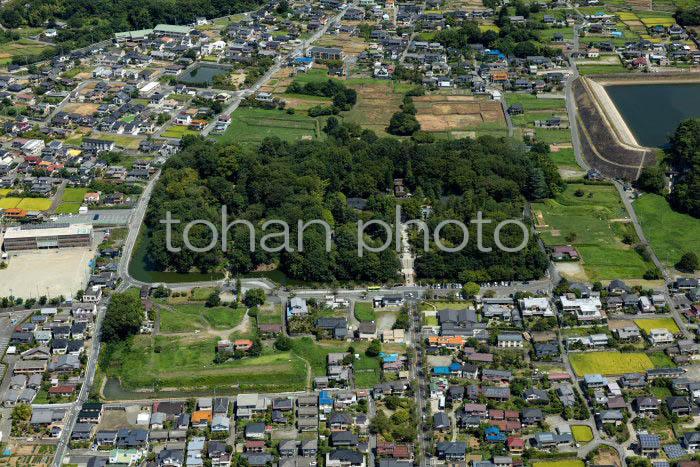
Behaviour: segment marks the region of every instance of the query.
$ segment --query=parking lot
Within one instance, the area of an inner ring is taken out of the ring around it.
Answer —
[[[97,226],[102,225],[127,225],[133,212],[133,209],[115,209],[113,210],[91,210],[87,213],[83,214],[71,214],[58,216],[57,220],[58,222],[74,224],[89,223]]]

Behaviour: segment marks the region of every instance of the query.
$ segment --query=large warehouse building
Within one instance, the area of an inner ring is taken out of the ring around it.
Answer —
[[[46,224],[25,225],[6,229],[4,236],[3,249],[7,252],[11,252],[27,250],[67,248],[80,247],[91,247],[93,236],[93,229],[91,224],[78,224],[48,223]]]

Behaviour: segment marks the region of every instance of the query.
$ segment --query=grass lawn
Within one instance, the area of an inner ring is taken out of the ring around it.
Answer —
[[[567,129],[555,129],[535,128],[535,136],[537,140],[546,143],[550,144],[555,143],[561,143],[570,142],[572,139],[571,134],[571,130]]]
[[[329,78],[327,70],[321,69],[312,69],[304,73],[300,73],[295,76],[294,80],[301,83],[314,82],[320,82],[327,81]]]
[[[648,355],[652,362],[657,368],[674,367],[676,366],[672,359],[667,355],[663,352],[656,352]]]
[[[472,302],[464,300],[466,301],[425,301],[426,309],[433,309],[437,310],[448,309],[463,309],[472,307]]]
[[[360,353],[361,357],[360,363],[367,356],[363,355],[369,344],[368,342],[358,342],[348,343],[336,341],[325,341],[315,342],[307,337],[292,340],[292,351],[296,354],[309,361],[312,368],[312,372],[314,376],[326,376],[327,355],[330,353],[343,352],[347,352],[350,345],[354,347],[356,353]],[[365,362],[359,364],[369,366],[370,363]]]
[[[368,302],[356,302],[354,312],[355,317],[358,321],[363,322],[376,321],[376,316],[373,307],[372,303]]]
[[[16,207],[24,209],[28,211],[45,211],[51,208],[53,202],[49,199],[41,198],[23,198]]]
[[[62,201],[71,202],[77,202],[81,203],[84,199],[85,194],[88,192],[88,188],[66,188],[62,197]]]
[[[590,185],[569,183],[565,191],[556,198],[533,204],[533,212],[540,212],[543,216],[546,227],[538,228],[539,235],[547,246],[573,244],[582,256],[582,266],[590,281],[599,280],[625,278],[640,278],[651,266],[629,245],[623,244],[622,239],[625,234],[630,234],[636,243],[637,238],[630,223],[624,221],[628,217],[618,193],[614,186],[605,184],[599,185]]]
[[[354,360],[353,365],[355,385],[359,388],[370,388],[379,383],[380,382],[381,368],[380,360],[378,358],[374,358],[361,354],[360,360]]]
[[[312,139],[318,137],[318,123],[316,119],[299,113],[289,114],[281,110],[270,110],[251,108],[239,108],[232,114],[232,121],[224,134],[212,136],[223,143],[253,144],[260,143],[265,137],[276,136],[289,142],[306,138]]]
[[[533,467],[584,467],[584,462],[580,460],[567,460],[563,461],[543,462],[537,462],[533,464]]]
[[[670,332],[676,334],[680,333],[680,330],[675,322],[672,318],[660,318],[656,319],[643,319],[635,320],[635,323],[639,328],[645,330],[648,334],[651,329],[660,328],[666,328]]]
[[[208,299],[208,298],[215,289],[212,287],[197,287],[192,290],[192,300],[197,301],[204,301]]]
[[[592,431],[590,427],[585,425],[574,425],[576,426],[571,426],[571,430],[574,438],[576,442],[585,443],[589,442],[593,439],[593,435]]]
[[[207,322],[200,315],[203,307],[187,305],[179,305],[174,307],[175,311],[160,309],[160,331],[164,333],[175,332],[180,332],[207,329]]]
[[[195,341],[167,336],[158,336],[155,340],[155,345],[151,347],[150,336],[136,336],[130,349],[120,346],[115,350],[111,365],[105,371],[110,376],[121,377],[122,384],[129,388],[150,388],[157,383],[164,388],[202,388],[213,389],[218,388],[230,390],[232,385],[240,385],[236,390],[243,392],[268,386],[278,391],[304,390],[306,383],[306,367],[303,361],[290,352],[276,353],[253,358],[245,358],[220,364],[214,364],[216,339],[206,339]]]
[[[65,203],[65,202],[58,206],[56,210],[56,214],[77,214],[81,205],[80,203]]]
[[[672,393],[670,389],[665,387],[649,386],[648,387],[649,391],[656,397],[663,400],[667,397],[672,396]]]
[[[266,302],[263,306],[258,309],[257,320],[257,324],[282,324],[282,305]]]
[[[203,316],[213,329],[220,330],[231,329],[238,325],[242,320],[246,312],[246,308],[240,308],[234,309],[227,307],[216,307],[205,309]]]
[[[697,251],[697,247],[700,242],[700,219],[674,211],[664,197],[653,194],[645,194],[634,202],[634,208],[644,231],[646,237],[660,260],[670,265],[675,264],[686,251]]]
[[[556,165],[561,166],[569,166],[576,167],[577,163],[575,157],[574,148],[563,148],[555,152],[550,152],[550,158]]]
[[[433,326],[438,326],[439,324],[439,322],[437,316],[425,316],[424,319],[426,325]]]
[[[617,374],[639,372],[644,373],[647,369],[654,368],[654,365],[647,355],[642,353],[623,353],[611,351],[610,352],[573,353],[569,355],[570,362],[578,376],[582,376],[586,374],[594,374],[613,375]]]
[[[15,56],[36,55],[40,54],[45,49],[49,48],[49,46],[31,40],[23,39],[19,39],[21,40],[0,44],[0,53],[3,57],[7,56],[11,57]]]

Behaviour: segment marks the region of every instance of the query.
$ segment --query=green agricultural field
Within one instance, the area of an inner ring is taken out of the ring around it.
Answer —
[[[0,209],[9,209],[17,207],[17,206],[22,199],[23,198],[19,198],[9,197],[8,198],[4,198],[0,199]]]
[[[584,467],[584,462],[580,460],[567,460],[563,461],[543,462],[537,462],[533,464],[533,467]]]
[[[224,330],[233,328],[240,324],[247,310],[244,308],[239,308],[235,309],[227,307],[217,307],[213,308],[209,308],[204,311],[203,316],[213,329],[220,330]]]
[[[306,385],[306,364],[291,352],[276,353],[253,358],[245,358],[220,364],[214,364],[215,350],[217,339],[207,339],[195,341],[169,336],[157,336],[152,347],[150,336],[137,336],[130,347],[124,345],[116,346],[109,366],[104,369],[108,376],[121,378],[122,385],[128,388],[152,388],[156,384],[163,388],[199,388],[214,389],[218,388],[231,390],[232,385],[240,385],[236,390],[245,392],[269,385],[277,391],[287,391],[304,390]]]
[[[675,367],[676,365],[670,357],[663,352],[657,352],[649,354],[650,361],[651,360],[655,367],[660,368],[671,367]]]
[[[298,113],[287,115],[286,111],[249,108],[239,108],[232,115],[232,121],[224,134],[212,136],[223,143],[254,144],[260,143],[266,137],[275,136],[288,141],[293,141],[305,138],[312,139],[318,137],[319,132],[317,119]]]
[[[697,247],[700,242],[700,219],[674,211],[664,197],[653,194],[645,194],[634,202],[634,208],[646,236],[654,251],[661,261],[669,265],[674,265],[685,252],[697,251]]]
[[[215,289],[212,287],[197,287],[192,289],[192,300],[197,301],[204,301],[208,299],[208,298]]]
[[[582,376],[586,374],[592,374],[613,375],[627,373],[639,372],[643,373],[648,369],[654,368],[654,365],[647,355],[642,353],[623,353],[611,351],[608,352],[573,353],[569,355],[569,359],[574,370],[578,376]]]
[[[202,307],[189,305],[178,305],[173,307],[175,310],[164,309],[160,309],[160,331],[164,333],[177,332],[183,332],[197,330],[202,330],[207,328],[207,323],[204,318],[200,316],[203,310]]]
[[[592,431],[590,427],[585,425],[575,425],[571,427],[572,435],[577,443],[585,443],[589,442],[593,439],[593,435]]]
[[[361,322],[368,322],[376,320],[376,316],[373,308],[373,304],[369,302],[356,302],[355,305],[354,314],[356,319]]]
[[[62,197],[61,200],[67,202],[76,202],[81,203],[84,199],[85,194],[88,192],[88,188],[66,188]]]
[[[621,65],[581,65],[577,67],[580,74],[583,76],[598,74],[606,74],[627,73],[631,71]]]
[[[81,205],[80,203],[65,203],[65,202],[58,206],[56,210],[56,214],[77,214]]]
[[[3,197],[12,192],[12,189],[0,189],[0,197]]]
[[[50,199],[40,198],[23,198],[17,205],[16,207],[30,211],[45,211],[50,209],[52,205],[52,201]]]
[[[46,44],[38,43],[34,41],[26,39],[19,39],[21,40],[0,44],[0,58],[9,59],[16,56],[31,56],[40,54],[44,50],[50,48]]]
[[[550,144],[555,143],[566,143],[571,141],[571,130],[567,129],[555,129],[535,128],[535,138],[539,141]]]
[[[635,251],[633,247],[622,242],[625,235],[630,236],[634,242],[638,240],[631,224],[625,221],[628,217],[618,193],[614,186],[606,184],[592,185],[569,183],[565,191],[555,199],[550,199],[532,205],[533,212],[542,214],[546,227],[538,228],[539,235],[547,246],[574,244],[582,257],[581,265],[590,281],[599,280],[625,278],[640,278],[651,266]]]
[[[199,135],[199,131],[191,130],[185,126],[178,126],[174,125],[167,128],[161,135],[166,138],[181,138],[186,135],[190,135],[194,136]]]
[[[679,334],[680,330],[673,318],[660,318],[656,319],[640,319],[634,321],[637,326],[645,331],[649,333],[651,329],[661,328],[665,328],[670,332],[674,334]]]
[[[295,76],[294,80],[301,83],[314,82],[323,82],[329,80],[328,71],[323,69],[312,69],[304,73],[300,73]]]
[[[552,109],[559,109],[565,112],[566,107],[566,103],[564,99],[543,98],[539,98],[535,95],[522,93],[507,93],[505,96],[508,105],[517,104],[523,104],[525,112]]]

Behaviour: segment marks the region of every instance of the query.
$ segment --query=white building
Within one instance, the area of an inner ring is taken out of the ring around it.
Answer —
[[[648,337],[649,341],[654,345],[658,345],[670,343],[674,342],[674,335],[665,328],[655,328],[650,330]]]
[[[602,305],[600,300],[598,297],[582,298],[570,298],[566,296],[561,296],[560,301],[563,313],[564,312],[574,313],[579,321],[584,321],[597,320],[605,318],[605,314],[602,310]]]
[[[546,298],[542,297],[540,298],[524,298],[519,301],[519,305],[524,319],[524,317],[534,316],[553,317],[554,313],[552,309],[549,300]]]

